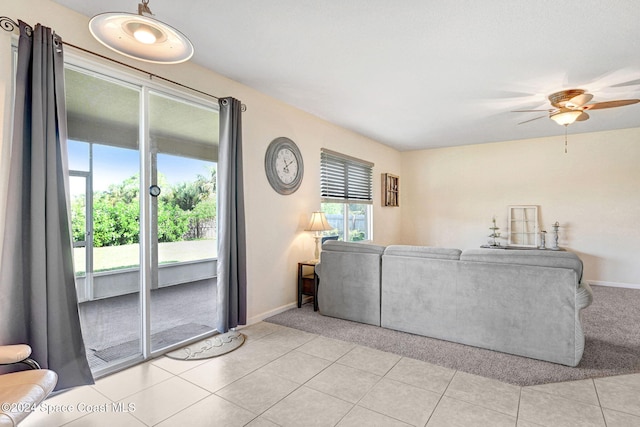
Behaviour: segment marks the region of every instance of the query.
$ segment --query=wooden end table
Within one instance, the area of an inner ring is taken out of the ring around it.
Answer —
[[[310,261],[298,262],[298,308],[300,308],[302,304],[302,295],[314,296],[314,311],[318,311],[318,305],[317,296],[319,279],[315,271],[315,267],[319,261],[317,260],[308,260]]]

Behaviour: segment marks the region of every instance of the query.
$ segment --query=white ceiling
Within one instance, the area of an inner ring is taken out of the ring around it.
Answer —
[[[152,0],[148,3],[156,18],[178,28],[192,40],[196,52],[192,61],[315,115],[401,150],[407,150],[552,136],[564,137],[564,128],[545,118],[525,124],[517,124],[545,113],[513,113],[514,109],[549,108],[546,95],[565,88],[584,88],[596,96],[592,102],[640,97],[640,0],[453,0],[443,1],[421,0]],[[589,112],[592,119],[569,126],[569,134],[640,126],[640,103],[630,106]],[[87,16],[113,11],[136,12],[138,0],[54,0]]]

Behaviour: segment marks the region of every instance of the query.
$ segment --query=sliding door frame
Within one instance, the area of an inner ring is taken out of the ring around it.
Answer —
[[[139,130],[140,185],[139,189],[140,199],[140,280],[139,297],[141,318],[140,332],[140,353],[95,371],[94,376],[98,378],[159,356],[165,353],[218,333],[214,331],[196,336],[187,341],[178,343],[163,349],[152,351],[151,342],[151,289],[158,284],[158,262],[157,227],[154,223],[152,203],[157,203],[156,199],[151,197],[149,190],[156,176],[156,156],[152,149],[150,138],[149,109],[150,92],[152,92],[183,100],[205,108],[219,112],[219,105],[215,99],[181,88],[177,89],[169,83],[153,80],[151,75],[130,70],[107,61],[88,57],[86,53],[78,52],[72,48],[65,51],[65,67],[81,72],[92,74],[129,86],[134,86],[140,91]]]

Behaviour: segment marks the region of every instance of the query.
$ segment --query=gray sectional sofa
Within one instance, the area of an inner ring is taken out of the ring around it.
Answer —
[[[333,241],[324,244],[320,263],[316,268],[320,281],[318,299],[320,312],[325,315],[494,350],[575,367],[581,360],[584,348],[584,337],[579,313],[592,302],[592,293],[587,283],[581,283],[582,262],[575,254],[565,251],[473,249],[465,250],[401,245],[383,246]]]

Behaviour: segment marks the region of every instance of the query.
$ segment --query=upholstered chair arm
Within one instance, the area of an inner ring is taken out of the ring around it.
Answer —
[[[22,344],[20,345],[8,345],[0,346],[0,365],[5,365],[21,363],[29,366],[31,370],[23,370],[0,375],[0,402],[2,406],[0,410],[0,427],[15,427],[31,413],[53,390],[59,378],[55,372],[47,369],[41,369],[37,362],[29,358],[31,351],[30,346]]]
[[[41,369],[37,362],[29,358],[31,354],[31,347],[25,344],[19,344],[17,345],[8,345],[0,346],[0,365],[14,364],[17,363],[23,363],[34,369]]]

